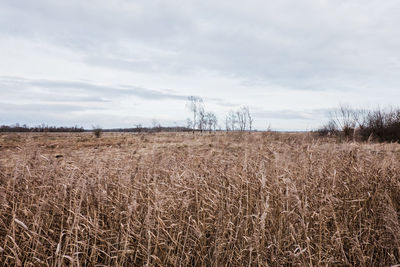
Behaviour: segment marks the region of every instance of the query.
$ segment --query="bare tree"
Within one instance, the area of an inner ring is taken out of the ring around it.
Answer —
[[[331,111],[330,117],[331,115],[331,123],[334,123],[338,129],[339,129],[343,132],[346,137],[349,137],[354,131],[359,120],[358,116],[358,112],[355,110],[346,105],[340,105],[340,107],[332,112]]]
[[[161,124],[157,121],[159,120],[153,119],[152,120],[152,127],[155,128],[159,127],[160,125]]]
[[[142,124],[137,124],[136,127],[137,132],[141,132],[143,127],[142,128]]]
[[[188,107],[191,112],[193,112],[193,116],[192,129],[194,134],[194,130],[195,132],[197,121],[197,116],[199,111],[202,107],[203,103],[203,99],[201,97],[195,96],[189,96],[188,99]]]
[[[198,126],[200,131],[203,132],[204,129],[206,128],[207,124],[206,112],[205,112],[203,107],[200,107],[198,111]]]
[[[247,126],[247,118],[248,120],[247,114],[246,107],[243,107],[236,111],[236,115],[240,131],[245,131]]]
[[[157,131],[157,132],[161,131],[161,125],[159,121],[155,119],[152,119],[152,124],[153,130]]]
[[[227,115],[225,120],[226,126],[226,131],[234,131],[236,129],[236,125],[237,121],[236,114],[235,112],[231,110]]]
[[[187,125],[188,130],[189,129],[193,129],[194,128],[192,120],[189,118],[188,117],[186,121]]]
[[[217,116],[213,113],[212,120],[212,126],[214,131],[216,131],[217,126],[218,122]]]
[[[226,131],[230,131],[231,130],[233,131],[237,129],[241,131],[245,131],[247,129],[252,130],[253,128],[253,123],[254,121],[252,116],[250,112],[250,108],[248,106],[244,106],[235,111],[232,110],[226,115],[225,120],[225,125]]]
[[[252,116],[250,112],[250,109],[247,105],[244,109],[246,113],[247,118],[249,127],[249,130],[252,131],[253,123],[254,121]]]
[[[227,132],[230,131],[230,124],[229,117],[230,116],[226,115],[225,120],[225,129]]]
[[[214,128],[214,132],[216,127],[217,122],[217,118],[215,114],[212,112],[207,112],[205,115],[205,117],[207,124],[209,132],[211,133],[211,132]]]

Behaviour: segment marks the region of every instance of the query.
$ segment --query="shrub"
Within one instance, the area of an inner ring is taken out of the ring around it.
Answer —
[[[359,132],[362,140],[374,139],[380,142],[400,142],[400,109],[386,111],[378,109],[377,110],[368,112],[364,121],[364,123],[359,125]]]
[[[98,126],[94,126],[93,129],[93,133],[96,138],[100,138],[102,134],[102,128]]]
[[[386,109],[388,110],[378,109],[369,111],[352,109],[348,107],[341,106],[339,109],[331,113],[331,120],[317,131],[322,136],[331,135],[335,135],[346,138],[347,140],[353,136],[353,141],[357,139],[364,141],[371,140],[375,140],[379,142],[400,142],[400,109]]]
[[[324,136],[337,134],[338,130],[334,121],[330,120],[327,124],[324,125],[319,129],[317,131],[320,136]]]

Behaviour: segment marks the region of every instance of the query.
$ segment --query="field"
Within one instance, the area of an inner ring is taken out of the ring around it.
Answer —
[[[217,133],[207,134],[178,133],[132,134],[106,133],[99,139],[89,133],[69,134],[32,133],[0,135],[0,264],[12,266],[208,266],[276,266],[285,265],[308,266],[314,265],[367,266],[390,266],[400,263],[400,144],[390,144],[340,142],[333,139],[316,137],[309,133]]]

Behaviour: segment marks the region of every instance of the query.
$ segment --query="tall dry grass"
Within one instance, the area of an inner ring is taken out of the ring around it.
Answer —
[[[336,143],[327,139],[316,139],[306,134],[232,134],[226,135],[159,134],[153,135],[105,134],[100,140],[86,134],[18,135],[0,135],[0,264],[14,266],[198,266],[323,265],[388,266],[400,263],[400,144]]]

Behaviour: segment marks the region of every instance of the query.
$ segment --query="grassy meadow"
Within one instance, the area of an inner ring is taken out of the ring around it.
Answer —
[[[392,266],[400,263],[400,145],[392,143],[367,143],[343,142],[330,137],[320,138],[310,133],[220,133],[170,133],[140,134],[104,133],[100,139],[89,133],[0,133],[0,265],[13,266],[278,266],[284,265],[301,266]]]

